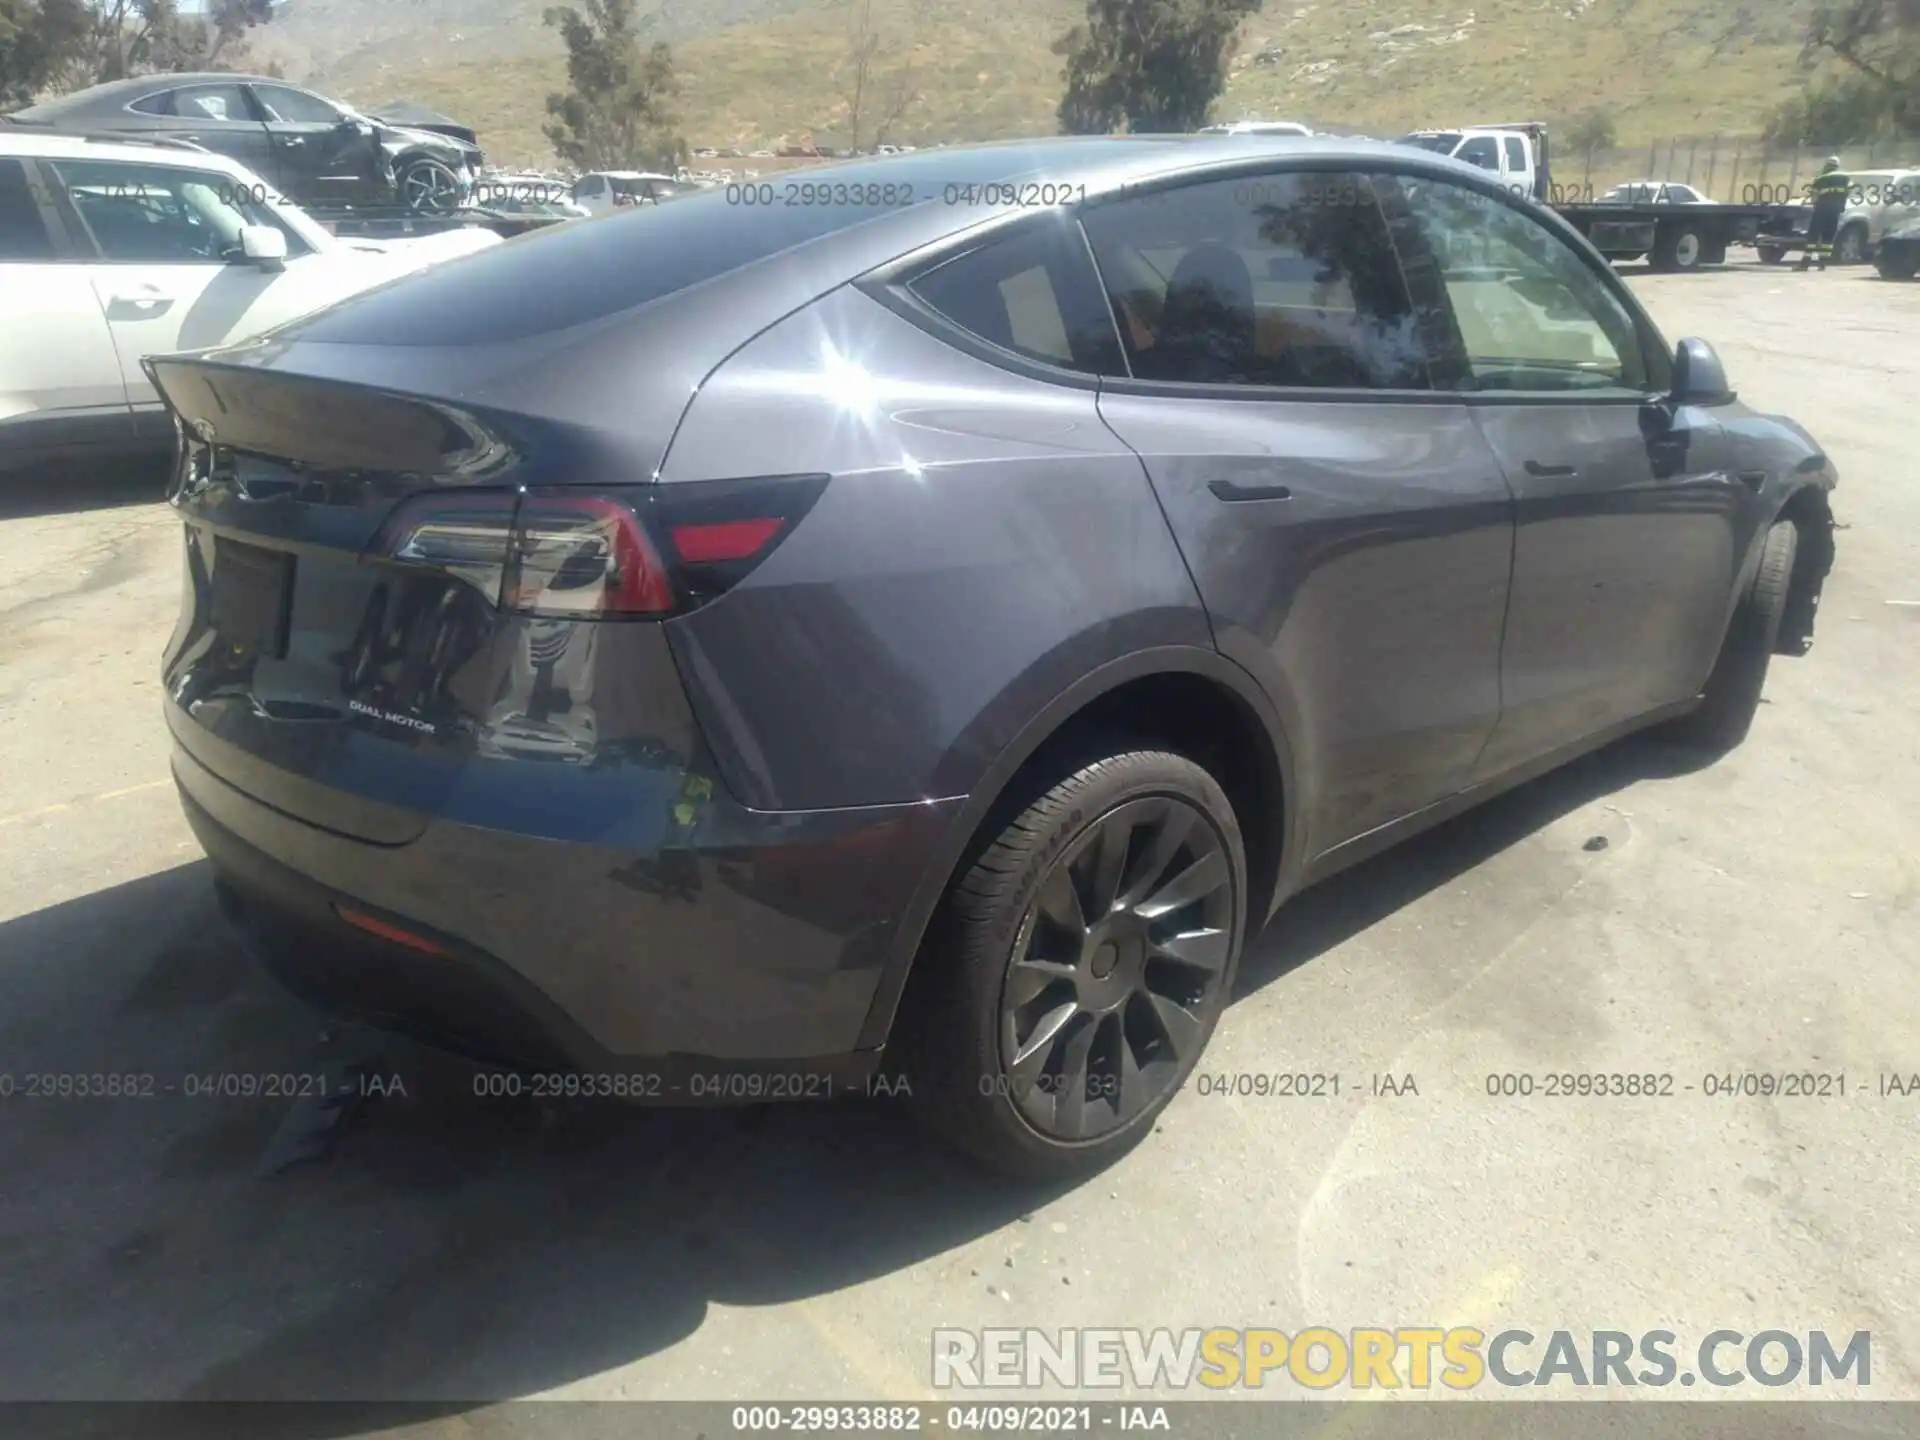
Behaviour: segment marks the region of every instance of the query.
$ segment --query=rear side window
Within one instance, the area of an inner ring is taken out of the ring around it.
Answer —
[[[165,90],[153,95],[146,96],[132,103],[128,108],[139,113],[160,116],[174,116],[173,99],[175,91]]]
[[[986,243],[942,264],[911,281],[908,288],[923,303],[970,334],[1030,360],[1089,373],[1115,373],[1121,369],[1117,338],[1084,249],[1065,220],[1053,216],[1020,228],[1019,233]]]
[[[16,160],[0,160],[0,262],[45,261],[54,258],[53,246],[40,209],[21,163]]]
[[[1088,208],[1084,221],[1135,378],[1174,382],[1318,388],[1427,389],[1425,348],[1371,177],[1347,172],[1300,171],[1207,181]]]
[[[1499,153],[1494,137],[1478,136],[1467,141],[1457,153],[1456,158],[1482,168],[1495,171],[1499,170]]]

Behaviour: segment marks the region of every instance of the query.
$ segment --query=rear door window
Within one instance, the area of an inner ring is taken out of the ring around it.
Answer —
[[[1171,382],[1312,388],[1427,389],[1425,349],[1371,176],[1349,172],[1292,171],[1206,181],[1087,207],[1084,222],[1135,378]]]

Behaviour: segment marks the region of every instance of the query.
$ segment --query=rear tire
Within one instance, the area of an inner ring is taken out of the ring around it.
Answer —
[[[1786,249],[1776,245],[1761,244],[1756,246],[1756,252],[1759,259],[1763,264],[1773,265],[1782,263],[1786,257]]]
[[[1651,261],[1655,269],[1668,272],[1680,272],[1692,270],[1699,266],[1705,253],[1705,241],[1699,229],[1692,225],[1681,224],[1663,228],[1657,238]]]
[[[1785,614],[1797,550],[1797,529],[1790,521],[1774,523],[1766,536],[1755,576],[1732,619],[1719,656],[1706,683],[1700,707],[1671,727],[1675,739],[1711,752],[1728,752],[1745,740],[1754,719]]]
[[[903,1017],[904,1070],[915,1107],[928,1128],[994,1170],[1029,1178],[1062,1178],[1102,1168],[1136,1146],[1184,1083],[1213,1031],[1231,990],[1246,925],[1247,879],[1241,828],[1214,776],[1182,755],[1137,749],[1086,764],[1054,785],[1003,828],[945,898],[923,945],[916,994]]]
[[[1854,265],[1867,263],[1867,226],[1855,221],[1842,228],[1835,240],[1831,263],[1841,265]]]

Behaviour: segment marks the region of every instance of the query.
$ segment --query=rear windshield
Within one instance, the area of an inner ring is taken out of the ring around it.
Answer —
[[[1460,132],[1447,132],[1438,134],[1422,135],[1416,134],[1403,137],[1398,143],[1413,146],[1445,155],[1451,154],[1462,138]]]
[[[453,346],[499,343],[567,328],[648,303],[825,236],[841,233],[910,205],[940,200],[947,185],[1011,180],[1046,169],[1041,147],[1008,146],[961,152],[936,151],[797,172],[678,197],[671,205],[633,207],[608,217],[551,227],[356,297],[296,327],[301,339],[356,345]],[[810,203],[820,190],[827,186],[831,204]]]

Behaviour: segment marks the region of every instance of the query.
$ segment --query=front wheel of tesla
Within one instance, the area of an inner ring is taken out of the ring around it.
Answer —
[[[1225,794],[1208,771],[1176,753],[1131,750],[1083,766],[1031,803],[995,836],[944,902],[920,963],[935,967],[908,1041],[914,1100],[932,1128],[992,1168],[1030,1178],[1059,1178],[1101,1168],[1138,1143],[1185,1082],[1227,1002],[1246,926],[1246,865],[1239,825]]]
[[[401,201],[408,210],[424,213],[448,213],[458,208],[461,194],[460,178],[451,167],[432,157],[421,156],[405,162],[399,170],[398,185]]]

